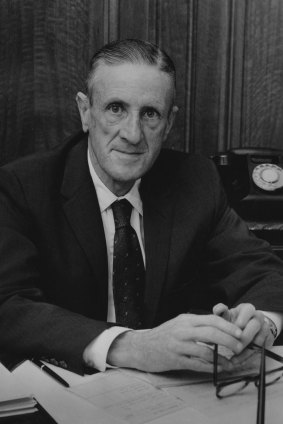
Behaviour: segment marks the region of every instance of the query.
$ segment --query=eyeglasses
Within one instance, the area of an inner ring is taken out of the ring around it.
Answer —
[[[235,394],[246,388],[250,383],[254,383],[258,389],[260,385],[260,381],[262,370],[262,365],[261,368],[261,373],[257,374],[250,375],[243,375],[232,378],[219,381],[218,376],[218,345],[214,345],[214,365],[213,382],[216,389],[216,395],[219,399],[227,397]],[[283,375],[283,366],[264,372],[265,380],[265,386],[271,385],[277,382]],[[279,362],[283,364],[283,357],[273,352],[261,347],[254,344],[252,344],[248,347],[251,349],[263,352],[261,359],[261,365],[266,356]]]

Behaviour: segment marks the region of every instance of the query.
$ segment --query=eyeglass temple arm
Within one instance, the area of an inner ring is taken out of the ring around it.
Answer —
[[[267,349],[263,348],[265,352],[265,356],[266,356],[277,361],[281,363],[283,363],[283,357]],[[254,343],[251,343],[248,347],[251,349],[257,349],[261,350],[262,348],[262,346],[260,346]]]
[[[218,364],[218,344],[215,344],[214,347],[214,360],[213,377],[213,383],[215,387],[217,384],[218,376],[218,372],[217,368]]]
[[[261,355],[260,372],[260,376],[258,390],[258,394],[257,413],[257,419],[256,423],[259,424],[264,424],[265,420],[265,350],[262,346],[261,351]]]

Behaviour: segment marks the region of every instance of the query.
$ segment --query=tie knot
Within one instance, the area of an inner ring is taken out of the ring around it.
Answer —
[[[123,200],[119,200],[112,203],[112,207],[114,219],[116,229],[130,225],[130,220],[132,211],[132,207],[131,203],[127,200],[125,199],[121,199]]]

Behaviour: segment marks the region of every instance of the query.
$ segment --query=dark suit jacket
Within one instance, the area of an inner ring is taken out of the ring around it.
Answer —
[[[30,156],[3,167],[0,172],[0,353],[17,354],[24,357],[37,355],[51,358],[77,372],[82,372],[82,353],[87,344],[111,324],[106,323],[107,309],[107,254],[102,222],[96,195],[87,164],[87,138],[80,135],[51,151]],[[142,178],[141,189],[144,211],[144,227],[146,262],[146,285],[144,299],[146,326],[152,327],[181,313],[200,309],[209,311],[215,303],[221,301],[230,305],[242,302],[252,302],[258,309],[283,311],[283,265],[274,255],[267,244],[250,235],[246,226],[228,206],[214,166],[209,159],[163,150],[150,172]]]

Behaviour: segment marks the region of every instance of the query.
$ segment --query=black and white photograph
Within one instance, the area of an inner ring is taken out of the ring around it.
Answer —
[[[0,0],[0,424],[283,424],[283,0]]]

